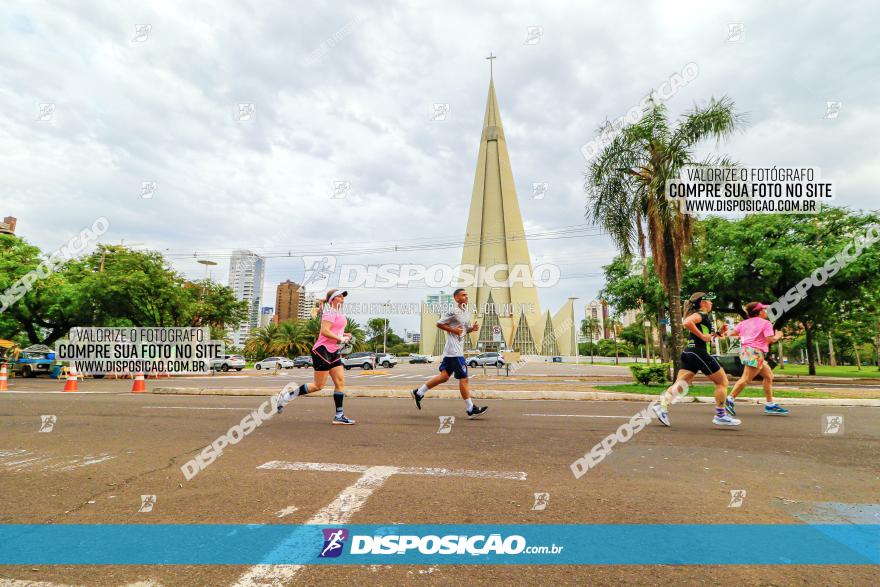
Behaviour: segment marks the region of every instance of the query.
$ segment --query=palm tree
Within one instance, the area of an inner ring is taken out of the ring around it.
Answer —
[[[270,355],[278,328],[276,324],[271,323],[264,327],[259,327],[251,331],[245,342],[244,349],[246,355],[257,360],[261,360]]]
[[[619,320],[615,317],[610,317],[606,322],[606,327],[610,328],[611,330],[615,351],[615,364],[619,364],[618,346],[617,333],[618,335],[617,329],[620,324]]]
[[[294,319],[296,320],[286,320],[279,323],[276,333],[272,340],[271,352],[275,354],[282,355],[287,357],[307,354],[314,341],[310,339],[303,320]]]
[[[582,335],[588,337],[589,341],[591,364],[594,363],[593,342],[593,334],[599,326],[599,321],[595,318],[591,317],[583,320],[581,324]]]
[[[724,96],[719,100],[711,99],[705,107],[697,107],[685,114],[674,129],[670,126],[665,105],[651,103],[641,120],[622,129],[589,166],[585,188],[588,196],[587,218],[604,229],[624,255],[633,255],[633,244],[638,244],[642,256],[646,257],[646,244],[650,247],[652,259],[666,296],[673,331],[670,352],[675,372],[680,366],[681,338],[679,326],[682,320],[681,294],[682,256],[692,242],[693,216],[682,214],[677,204],[666,199],[666,181],[677,179],[681,168],[686,165],[734,165],[725,157],[709,157],[701,162],[694,161],[694,151],[699,143],[707,138],[723,139],[742,127],[745,118],[735,112],[733,102]]]
[[[355,339],[354,349],[358,351],[365,350],[366,346],[366,334],[362,326],[357,322],[349,318],[346,328],[346,332],[351,333]]]

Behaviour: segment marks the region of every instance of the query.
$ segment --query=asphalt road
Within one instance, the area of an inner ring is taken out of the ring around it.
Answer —
[[[332,402],[327,398],[300,398],[225,453],[190,482],[185,479],[179,467],[264,400],[256,397],[130,395],[111,393],[0,393],[0,517],[3,523],[304,523],[334,504],[339,494],[357,480],[359,473],[258,467],[272,461],[452,469],[525,473],[524,479],[394,475],[346,514],[350,523],[383,524],[406,523],[796,523],[796,512],[823,502],[875,504],[880,491],[880,408],[796,408],[788,418],[764,417],[757,406],[740,406],[743,425],[738,429],[719,429],[711,425],[712,406],[691,404],[674,406],[672,429],[651,425],[578,480],[569,465],[642,407],[632,402],[489,401],[485,420],[465,420],[462,401],[429,399],[418,412],[410,400],[350,398],[345,411],[359,423],[352,427],[331,426]],[[876,585],[878,567],[728,566],[665,566],[661,567],[341,566],[281,570],[276,584],[488,585],[493,584],[616,585],[621,584]],[[2,579],[83,585],[124,585],[140,581],[160,585],[257,585],[260,574],[241,566],[0,567]],[[828,412],[844,415],[846,427],[840,435],[823,435],[819,424]],[[549,492],[551,501],[545,511],[532,511],[535,492]],[[450,434],[437,434],[440,416],[457,416]],[[741,508],[728,507],[733,489],[748,491]],[[157,496],[152,512],[139,512],[142,494]],[[45,415],[55,415],[52,432],[39,432]],[[718,548],[744,548],[749,545],[719,544]]]
[[[623,366],[577,364],[526,363],[509,375],[494,367],[469,368],[473,389],[536,389],[536,385],[551,386],[555,389],[582,390],[592,389],[596,385],[609,385],[633,383],[628,368]],[[313,380],[312,368],[260,371],[254,369],[211,375],[150,379],[145,382],[148,389],[158,386],[230,388],[256,388],[279,389],[289,382],[299,383]],[[379,388],[412,389],[437,373],[437,364],[414,364],[402,363],[392,368],[363,371],[360,367],[345,371],[346,385],[351,388]],[[880,397],[880,387],[876,381],[838,381],[826,379],[819,383],[811,383],[803,380],[783,381],[776,380],[775,387],[834,391],[849,389],[857,390],[853,397]],[[31,378],[16,378],[9,381],[10,390],[45,391],[62,390],[65,382],[44,377]],[[80,382],[80,390],[86,392],[124,393],[131,389],[131,380],[89,379]],[[697,384],[709,384],[704,377],[697,376]],[[751,387],[758,388],[760,384],[753,383]],[[454,381],[446,385],[454,388]]]

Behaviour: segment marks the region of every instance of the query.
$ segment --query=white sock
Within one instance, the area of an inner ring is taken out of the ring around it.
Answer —
[[[471,399],[469,398],[467,399],[465,399],[466,407],[469,412],[473,409],[474,405]]]
[[[775,402],[765,402],[765,406],[768,407],[772,408],[776,406]]]
[[[423,383],[418,389],[416,393],[420,396],[418,397],[423,397],[428,390],[427,386]]]

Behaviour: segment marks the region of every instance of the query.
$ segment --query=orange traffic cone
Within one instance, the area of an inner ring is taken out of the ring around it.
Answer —
[[[0,391],[8,391],[8,385],[7,366],[5,362],[0,367]]]
[[[144,376],[143,372],[138,372],[133,382],[133,385],[131,391],[133,393],[142,393],[146,391]]]
[[[75,367],[72,362],[68,372],[64,389],[63,387],[63,392],[78,392],[78,381],[76,372]]]

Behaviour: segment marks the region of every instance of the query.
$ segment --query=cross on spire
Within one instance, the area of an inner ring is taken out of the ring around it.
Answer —
[[[490,79],[492,78],[493,70],[492,66],[493,64],[493,60],[497,58],[497,56],[494,56],[490,50],[490,55],[484,59],[489,60],[490,64]]]

